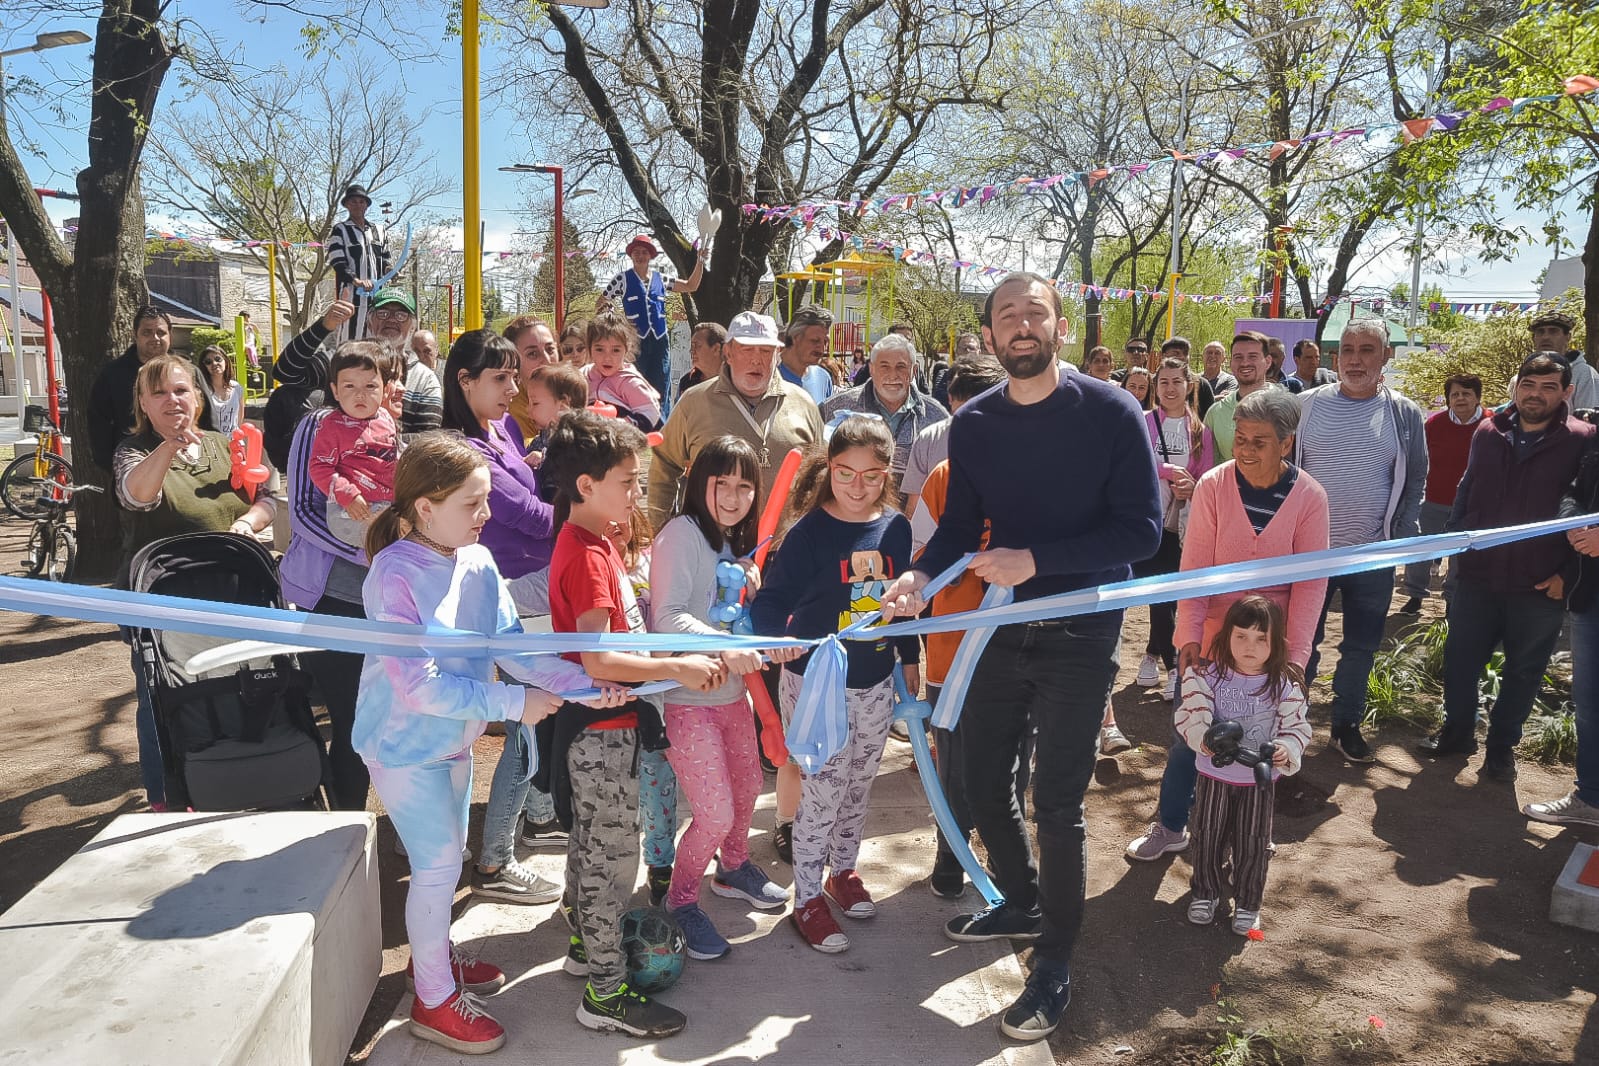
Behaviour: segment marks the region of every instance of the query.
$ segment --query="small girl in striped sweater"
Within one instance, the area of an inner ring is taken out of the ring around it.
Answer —
[[[1175,717],[1176,729],[1190,749],[1199,753],[1197,786],[1191,823],[1192,898],[1187,912],[1191,924],[1210,925],[1228,888],[1234,902],[1232,930],[1243,936],[1258,928],[1269,860],[1275,778],[1296,772],[1311,735],[1302,676],[1288,661],[1284,616],[1276,603],[1257,594],[1238,599],[1229,609],[1210,650],[1210,659],[1184,672]],[[1217,766],[1204,739],[1213,723],[1235,721],[1244,729],[1240,750],[1257,751],[1266,741],[1275,745],[1270,782],[1258,786],[1253,769],[1236,761]]]

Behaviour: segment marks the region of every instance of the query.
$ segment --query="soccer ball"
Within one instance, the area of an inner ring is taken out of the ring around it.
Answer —
[[[674,984],[682,974],[686,957],[686,946],[684,936],[676,921],[663,909],[658,907],[640,907],[625,913],[621,927],[622,937],[621,944],[628,971],[628,984],[637,991],[651,994],[660,992]]]

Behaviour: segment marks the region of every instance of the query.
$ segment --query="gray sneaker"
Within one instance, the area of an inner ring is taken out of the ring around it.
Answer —
[[[1176,832],[1170,831],[1157,820],[1151,823],[1145,834],[1133,840],[1128,846],[1125,853],[1128,859],[1140,861],[1155,861],[1165,854],[1180,852],[1189,846],[1189,837],[1186,830]]]
[[[492,874],[475,868],[472,873],[471,882],[473,895],[519,904],[539,904],[553,902],[561,897],[563,890],[561,886],[545,878],[514,859],[508,861]]]
[[[1531,803],[1523,806],[1522,813],[1530,819],[1550,824],[1599,826],[1599,808],[1584,802],[1574,790],[1557,800],[1541,803]]]

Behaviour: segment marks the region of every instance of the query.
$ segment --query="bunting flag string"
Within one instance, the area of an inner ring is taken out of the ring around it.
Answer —
[[[936,205],[963,207],[969,204],[986,205],[999,196],[1038,194],[1065,182],[1079,182],[1089,189],[1115,175],[1136,177],[1179,160],[1197,163],[1224,163],[1240,161],[1253,154],[1263,153],[1269,161],[1323,140],[1335,146],[1355,138],[1367,143],[1382,135],[1398,135],[1406,145],[1436,132],[1452,132],[1473,114],[1513,117],[1529,105],[1573,99],[1599,90],[1599,77],[1581,74],[1565,78],[1560,92],[1513,98],[1497,96],[1478,108],[1368,126],[1315,131],[1298,138],[1182,153],[1170,148],[1162,157],[1142,162],[1109,165],[1041,177],[1025,176],[980,185],[933,188],[875,198],[818,199],[778,205],[747,203],[741,206],[746,214],[758,214],[762,221],[773,222],[796,219],[808,224],[822,211],[853,213],[907,210]]]

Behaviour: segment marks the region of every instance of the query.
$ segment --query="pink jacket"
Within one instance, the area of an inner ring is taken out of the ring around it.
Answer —
[[[1202,475],[1194,491],[1183,546],[1181,566],[1182,571],[1321,550],[1328,548],[1328,504],[1325,490],[1302,469],[1284,502],[1261,535],[1256,534],[1243,507],[1237,485],[1234,462],[1229,460]],[[1325,578],[1251,590],[1272,600],[1284,610],[1290,660],[1301,666],[1307,664],[1326,591]],[[1175,638],[1178,648],[1197,642],[1205,657],[1227,610],[1244,592],[1179,600]]]
[[[633,365],[625,365],[615,374],[609,377],[602,376],[597,366],[591,363],[585,370],[589,385],[589,402],[603,401],[644,416],[656,427],[662,422],[659,394]]]
[[[1191,452],[1185,469],[1196,480],[1215,464],[1215,443],[1213,431],[1208,426],[1203,428],[1200,448]],[[1148,411],[1145,417],[1152,447],[1155,453],[1159,479],[1168,481],[1172,480],[1177,467],[1161,461],[1159,411]]]
[[[308,472],[319,491],[336,500],[341,507],[348,507],[359,494],[368,504],[394,500],[394,473],[399,451],[397,430],[391,415],[381,407],[372,419],[356,419],[336,407],[318,425],[312,441]]]

